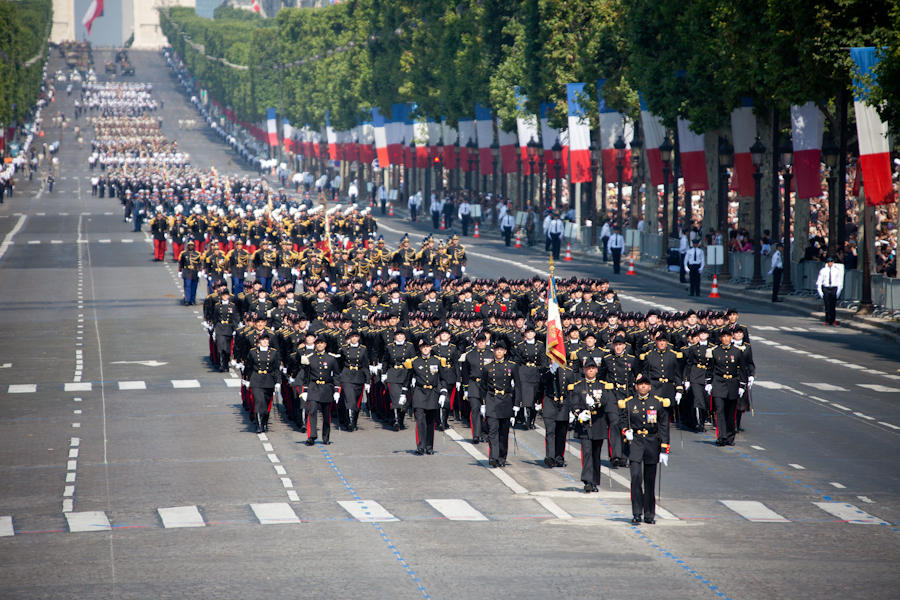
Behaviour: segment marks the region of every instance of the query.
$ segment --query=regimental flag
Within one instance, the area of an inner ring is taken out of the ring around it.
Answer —
[[[631,167],[631,155],[630,144],[633,139],[634,125],[626,120],[625,115],[608,106],[603,96],[603,86],[606,80],[598,80],[599,137],[601,150],[603,175],[607,183],[618,183],[618,174],[615,144],[618,139],[622,137],[627,146],[623,162],[623,176],[624,182],[630,184],[632,178]]]
[[[383,168],[390,164],[389,160],[387,130],[387,124],[385,118],[377,107],[372,109],[373,123],[373,137],[379,166]]]
[[[540,135],[538,127],[538,120],[536,115],[525,113],[524,109],[526,98],[519,93],[517,88],[516,93],[518,106],[517,127],[518,141],[522,163],[522,171],[524,175],[528,175],[532,174],[528,154],[528,144],[532,139],[536,143],[540,143]]]
[[[567,366],[566,355],[565,340],[563,331],[554,278],[552,274],[550,275],[547,303],[547,320],[546,325],[547,331],[546,348],[546,352],[551,361],[556,363],[561,366]]]
[[[641,113],[641,120],[643,128],[645,145],[652,184],[658,186],[664,184],[663,167],[661,158],[660,147],[664,142],[666,133],[663,125],[660,119],[648,110],[641,96],[639,96]],[[672,180],[672,173],[670,169],[670,183]]]
[[[753,197],[755,193],[754,181],[752,175],[754,171],[750,149],[754,142],[756,135],[756,119],[753,109],[753,102],[751,98],[742,98],[741,106],[734,109],[731,114],[731,120],[734,155],[734,167],[731,187],[742,197]]]
[[[690,129],[691,122],[685,119],[677,118],[679,148],[682,174],[686,191],[703,191],[709,188],[706,164],[704,142],[704,134],[698,134]]]
[[[475,162],[474,159],[470,164],[469,157],[469,150],[468,146],[469,142],[476,143],[476,135],[475,120],[467,118],[461,118],[459,121],[459,146],[460,150],[459,157],[461,170],[465,172],[473,171]]]
[[[867,204],[874,205],[890,204],[896,201],[891,179],[890,148],[888,137],[888,125],[879,116],[875,107],[868,104],[869,88],[868,82],[861,81],[858,75],[870,78],[873,86],[876,82],[874,69],[879,60],[875,47],[851,48],[851,57],[859,70],[859,74],[854,75],[855,84],[854,101],[860,154],[859,165],[862,172],[864,190]]]
[[[494,170],[493,167],[493,159],[491,148],[494,140],[493,125],[493,117],[490,109],[477,103],[475,105],[475,122],[478,148],[480,175],[492,175]]]
[[[452,170],[457,168],[457,162],[456,145],[459,137],[456,129],[450,126],[447,122],[446,117],[442,117],[441,126],[441,136],[443,143],[443,148],[441,149],[443,161],[443,166],[445,169]]]
[[[287,152],[294,152],[294,129],[287,119],[283,117],[283,124],[282,128],[283,134],[283,140],[284,150]]]
[[[104,7],[104,0],[92,0],[88,7],[88,8],[82,19],[82,23],[86,28],[89,36],[91,33],[92,25],[95,20],[103,15]]]
[[[824,115],[813,102],[808,102],[801,106],[790,106],[793,147],[793,169],[794,181],[798,198],[815,198],[820,196],[822,192],[822,186],[820,173],[821,161],[821,151],[825,119]]]
[[[276,118],[276,108],[267,108],[267,130],[269,147],[278,147],[277,119]]]
[[[579,101],[579,95],[585,95],[585,83],[568,83],[567,90],[569,149],[569,162],[571,173],[570,181],[573,183],[588,182],[592,181],[590,147],[590,123]]]

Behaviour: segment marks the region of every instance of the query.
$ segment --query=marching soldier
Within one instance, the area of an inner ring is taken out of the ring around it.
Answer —
[[[733,330],[729,325],[720,330],[720,345],[706,349],[707,367],[705,391],[712,397],[716,415],[717,446],[734,445],[737,425],[736,416],[738,400],[746,393],[746,381],[743,352],[732,344]]]
[[[186,306],[196,304],[196,294],[199,277],[199,273],[202,268],[201,254],[195,250],[195,242],[192,240],[187,243],[187,249],[181,253],[179,260],[179,276],[184,280],[184,300],[183,304]]]
[[[526,429],[535,429],[536,405],[541,404],[540,395],[541,373],[547,366],[548,360],[544,343],[536,339],[536,332],[534,326],[530,324],[525,326],[523,334],[525,339],[515,346],[513,352],[513,360],[517,365],[518,378],[516,382],[516,405],[523,410],[523,423]]]
[[[622,399],[633,394],[635,359],[633,355],[626,352],[626,339],[624,331],[619,331],[613,337],[611,341],[612,352],[608,353],[601,359],[598,373],[598,377],[612,386],[609,392],[612,400],[605,404],[608,410],[607,419],[610,426],[609,443],[611,468],[627,466],[624,451],[622,438],[618,433],[617,402]]]
[[[564,458],[568,425],[572,421],[566,401],[567,386],[575,380],[574,373],[570,368],[561,366],[553,361],[547,370],[543,371],[542,382],[543,401],[541,407],[545,430],[545,455],[544,464],[549,468],[567,466]]]
[[[324,336],[318,336],[315,340],[315,350],[311,355],[302,354],[300,361],[300,368],[302,372],[303,390],[300,396],[307,405],[307,435],[306,446],[313,446],[317,437],[318,425],[317,418],[321,413],[322,421],[322,440],[325,445],[330,443],[331,410],[332,402],[337,403],[340,397],[339,386],[340,367],[336,359],[330,354],[326,353],[328,341]]]
[[[484,432],[483,421],[481,382],[483,378],[483,371],[493,360],[493,354],[487,347],[488,337],[483,333],[479,333],[474,340],[475,347],[464,354],[460,357],[461,367],[461,380],[469,406],[470,424],[472,435],[472,443],[477,444],[487,440]]]
[[[392,427],[394,431],[398,431],[404,427],[404,418],[407,407],[407,398],[402,392],[403,387],[406,383],[406,373],[403,366],[407,360],[415,357],[416,353],[412,344],[406,341],[406,333],[401,329],[396,329],[393,334],[393,343],[387,345],[384,355],[382,383],[386,384],[390,407],[393,412],[393,422]]]
[[[738,403],[736,419],[736,426],[738,431],[742,431],[741,422],[743,413],[747,412],[751,410],[751,391],[755,377],[755,364],[750,342],[746,341],[747,335],[746,328],[742,325],[734,325],[733,344],[742,350],[745,376],[747,381],[746,386],[746,391],[743,396],[739,399]]]
[[[368,350],[365,346],[360,344],[360,331],[352,330],[348,333],[346,342],[341,348],[339,362],[341,366],[341,397],[343,401],[347,423],[346,429],[351,432],[357,429],[358,418],[362,403],[370,388],[368,381],[369,369]]]
[[[639,364],[638,371],[642,372],[651,382],[653,386],[653,394],[666,398],[679,404],[683,393],[683,380],[682,353],[672,350],[668,345],[669,340],[668,333],[664,327],[660,327],[652,335],[654,347],[639,355]],[[674,407],[670,407],[669,413],[674,413]]]
[[[280,357],[277,349],[270,348],[270,336],[265,334],[258,337],[256,347],[248,352],[246,362],[247,382],[254,400],[255,411],[256,433],[262,433],[267,431],[269,415],[271,410],[274,390],[280,376]]]
[[[443,409],[447,402],[448,380],[447,375],[449,364],[444,358],[432,354],[432,341],[427,337],[422,337],[419,343],[419,356],[405,361],[403,365],[407,371],[407,379],[402,388],[403,398],[410,396],[415,420],[416,446],[415,455],[434,454],[434,431],[439,409]]]
[[[219,367],[222,372],[227,372],[230,360],[234,333],[239,324],[239,317],[237,309],[231,301],[231,293],[224,287],[219,294],[219,302],[213,306],[212,314],[213,334]]]
[[[688,398],[683,404],[682,417],[686,426],[693,427],[696,432],[701,433],[705,430],[705,425],[710,407],[709,400],[705,390],[705,386],[709,359],[706,352],[712,347],[708,344],[709,332],[705,326],[699,326],[698,328],[689,332],[688,337],[689,345],[684,353],[685,358],[684,385]]]
[[[633,515],[632,524],[639,524],[642,520],[648,524],[655,524],[655,484],[659,462],[668,465],[669,439],[669,421],[663,411],[671,404],[667,398],[651,394],[652,383],[644,374],[638,374],[635,379],[636,395],[627,397],[618,401],[619,415],[619,425],[625,438],[629,441],[628,457],[630,466],[632,511]]]
[[[234,240],[234,247],[226,255],[226,262],[227,268],[230,273],[232,285],[232,293],[236,295],[244,292],[244,283],[252,256],[244,247],[244,242],[240,239]]]
[[[446,362],[445,380],[449,391],[447,402],[441,405],[440,409],[439,430],[443,431],[449,428],[448,417],[451,411],[456,411],[456,419],[461,421],[461,415],[458,407],[461,402],[461,398],[457,398],[457,392],[461,386],[458,382],[458,364],[461,353],[455,344],[451,343],[451,333],[447,327],[441,327],[438,331],[436,337],[437,343],[432,348],[431,353],[442,359]]]
[[[490,453],[489,465],[496,468],[506,466],[509,432],[512,419],[519,409],[514,403],[515,381],[517,374],[517,365],[505,359],[508,347],[504,339],[498,339],[493,346],[494,360],[484,369],[481,388],[481,392],[484,403],[481,408],[481,414],[487,418]]]
[[[597,377],[598,364],[592,358],[584,358],[582,363],[583,379],[567,386],[567,408],[575,416],[577,436],[581,439],[582,463],[581,479],[586,493],[597,492],[600,479],[602,450],[603,442],[609,434],[609,423],[607,415],[611,412],[606,405],[611,402],[604,390],[613,387]]]

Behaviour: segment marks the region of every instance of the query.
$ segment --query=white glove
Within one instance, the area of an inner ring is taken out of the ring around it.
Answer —
[[[382,383],[386,382],[387,376],[387,374],[383,374],[382,373],[381,378]]]
[[[216,341],[216,334],[213,330],[212,332],[212,336],[211,337],[213,341]]]
[[[568,421],[570,425],[571,424],[574,422],[575,418],[575,414],[570,412]]]
[[[586,394],[586,402],[588,407],[593,407],[595,403],[594,399],[590,394]]]
[[[482,417],[485,417],[486,413],[486,407],[485,405],[481,405],[480,409],[480,413]]]
[[[748,389],[752,386],[755,380],[755,377],[753,376],[749,376],[747,385]]]
[[[295,378],[291,377],[289,377],[288,380],[289,384],[293,385],[295,382]]]
[[[578,418],[579,422],[583,423],[589,421],[591,417],[590,412],[586,410],[582,410],[578,415]]]
[[[633,431],[632,429],[629,429],[625,431],[625,437],[628,442],[633,441],[634,436]]]
[[[676,392],[675,397],[676,404],[680,404],[681,398],[682,400],[683,394],[680,392]]]
[[[244,272],[244,277],[245,279],[249,277],[249,272]]]
[[[370,384],[364,384],[364,391],[365,393],[369,393],[370,389]]]
[[[552,373],[556,373],[557,369],[558,371],[559,366],[556,362],[551,363],[551,364],[549,368],[551,372]]]
[[[416,383],[416,379],[417,378],[413,377],[411,379],[410,387],[415,387]]]
[[[400,406],[405,406],[406,402],[407,402],[407,398],[405,394],[401,394],[398,402]]]
[[[299,277],[300,275],[299,271],[295,268],[292,268],[291,271],[292,275],[296,276],[294,277]]]
[[[739,391],[739,397],[742,398],[745,393],[745,389],[744,388],[740,388]]]
[[[466,273],[466,268],[465,266],[461,266],[461,271],[463,274]]]
[[[514,427],[515,423],[515,417],[510,417],[510,423],[511,427]]]
[[[281,368],[281,372],[284,374],[287,374],[287,370],[286,367],[282,366]]]
[[[181,277],[182,277],[182,272],[180,269],[178,272],[178,276]]]
[[[370,374],[375,375],[377,372],[377,367],[372,365],[368,366]]]
[[[663,464],[664,465],[668,466],[668,460],[669,456],[667,453],[661,452],[659,455],[659,462]]]
[[[249,383],[250,382],[246,380],[242,380],[241,383],[242,386],[248,388],[250,387]]]
[[[455,384],[455,388],[458,392],[461,388],[461,382],[457,381]]]
[[[334,392],[333,394],[333,398],[334,402],[338,403],[340,396],[340,392]]]
[[[200,271],[199,274],[200,277],[206,279],[207,277],[207,275],[205,271]]]
[[[538,403],[536,403],[534,407],[534,410],[537,411],[541,411],[542,409],[542,404]]]
[[[301,393],[300,396],[303,401],[306,401],[308,397],[308,392],[305,392],[305,391]]]
[[[229,366],[234,367],[235,367],[237,363],[233,360],[233,359],[229,361]]]
[[[513,406],[513,409],[514,415],[518,415],[520,408],[519,406]]]
[[[683,384],[686,391],[690,389],[691,384],[690,381],[685,381]]]
[[[710,384],[706,384],[704,388],[707,394],[711,394],[712,389],[712,385]]]
[[[244,366],[243,363],[237,362],[236,361],[235,365],[238,370],[242,371],[244,370]]]
[[[446,400],[446,395],[442,394],[441,394],[439,398],[439,405],[442,409],[444,407]]]

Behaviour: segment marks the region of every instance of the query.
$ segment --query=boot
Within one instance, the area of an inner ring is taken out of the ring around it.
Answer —
[[[394,412],[394,418],[393,422],[392,427],[395,432],[401,429],[402,418],[401,413],[398,409],[394,409],[393,414]]]

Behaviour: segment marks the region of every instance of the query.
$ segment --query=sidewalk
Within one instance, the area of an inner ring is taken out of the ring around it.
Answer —
[[[723,300],[733,299],[760,305],[775,313],[790,313],[824,320],[824,310],[818,297],[795,295],[783,295],[784,303],[771,303],[771,288],[749,289],[744,285],[718,281],[719,293]],[[894,341],[900,341],[900,321],[890,320],[869,316],[859,315],[853,310],[837,308],[838,320],[842,326],[858,331],[878,335]],[[687,285],[679,282],[678,273],[668,271],[657,261],[639,260],[635,262],[637,274],[675,287],[682,286],[687,294]],[[394,218],[381,216],[380,211],[375,213],[376,219],[385,219],[385,223],[406,222],[410,229],[422,234],[432,233],[430,215],[420,216],[415,224],[410,223],[408,209],[394,206]],[[602,260],[599,249],[588,249],[582,244],[572,244],[572,257],[583,267],[588,260],[599,264]],[[481,246],[494,241],[502,243],[502,238],[497,230],[486,226],[480,229],[481,239],[462,238],[466,246]],[[544,257],[543,240],[531,247],[526,246],[523,238],[524,247],[514,251],[534,257]],[[702,298],[708,295],[712,281],[704,280],[701,287]],[[439,235],[462,234],[456,222],[453,230],[441,231]],[[628,264],[623,256],[623,269]]]

